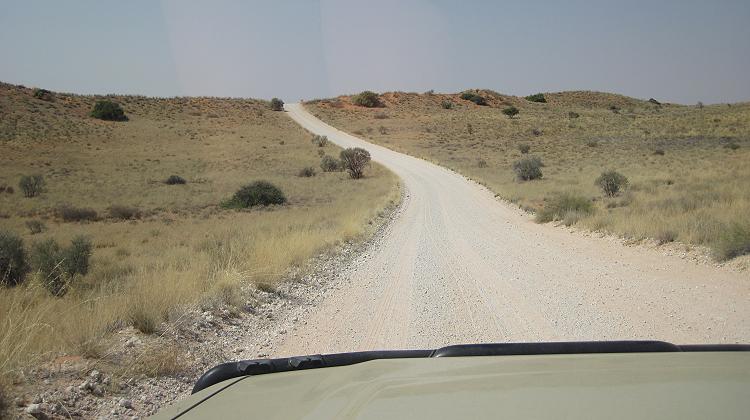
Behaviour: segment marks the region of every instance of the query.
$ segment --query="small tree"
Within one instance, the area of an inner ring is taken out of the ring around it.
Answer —
[[[342,165],[348,172],[352,179],[357,179],[362,178],[364,169],[369,163],[371,159],[370,153],[366,150],[358,147],[356,148],[349,148],[342,151],[340,155]]]
[[[272,98],[270,102],[270,106],[271,110],[276,111],[282,111],[283,109],[284,103],[281,99],[277,98]]]
[[[95,118],[108,121],[127,121],[128,118],[119,104],[109,100],[99,100],[97,102],[92,110],[90,115]]]
[[[606,196],[611,197],[615,196],[628,185],[628,179],[623,175],[615,171],[611,170],[602,173],[595,182],[603,191]]]
[[[543,165],[541,161],[538,157],[529,157],[518,161],[513,164],[513,168],[519,180],[525,181],[539,179],[543,176],[541,169]]]
[[[0,231],[0,285],[7,286],[14,286],[23,282],[29,269],[27,262],[27,256],[24,248],[23,241],[20,237],[10,232]]]
[[[353,100],[354,104],[365,107],[369,108],[378,107],[382,105],[379,98],[379,95],[371,91],[363,91],[354,97]]]
[[[543,93],[538,93],[536,94],[530,95],[525,97],[525,99],[531,102],[545,103],[547,102],[545,97]]]
[[[519,111],[516,107],[512,106],[509,107],[504,109],[501,112],[510,118],[512,118],[519,113]]]
[[[43,191],[44,183],[44,178],[40,175],[37,174],[29,176],[22,176],[19,182],[19,188],[22,190],[25,197],[29,198],[37,196]]]

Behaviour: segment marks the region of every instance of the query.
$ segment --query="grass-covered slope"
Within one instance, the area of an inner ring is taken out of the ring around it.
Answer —
[[[594,92],[544,93],[545,104],[485,90],[469,92],[483,98],[487,104],[483,106],[462,98],[461,94],[424,94],[393,92],[380,95],[380,107],[368,108],[354,105],[350,96],[308,102],[307,106],[317,116],[333,125],[388,147],[437,162],[483,183],[503,197],[533,211],[568,203],[592,202],[593,206],[562,209],[557,218],[593,229],[608,231],[637,239],[650,237],[665,242],[674,240],[711,247],[720,260],[748,252],[750,245],[750,123],[749,103],[687,106],[646,101],[613,94]],[[604,170],[614,170],[628,177],[629,187],[615,197],[606,197],[595,182]],[[513,164],[525,157],[538,157],[543,163],[541,180],[518,181]],[[519,113],[510,119],[503,111],[514,106]]]
[[[19,236],[30,254],[34,245],[52,238],[64,247],[78,234],[89,238],[94,246],[88,274],[75,276],[65,297],[53,297],[44,286],[45,281],[33,267],[20,286],[0,288],[0,372],[7,377],[32,362],[62,353],[95,357],[106,353],[106,334],[131,325],[147,333],[160,330],[162,321],[174,321],[183,305],[200,304],[207,307],[218,304],[241,308],[245,301],[240,287],[255,284],[269,289],[291,268],[304,266],[306,259],[336,243],[363,235],[378,212],[398,198],[397,178],[380,166],[372,165],[362,180],[352,180],[345,173],[320,171],[321,152],[337,157],[340,150],[330,143],[322,147],[311,142],[311,136],[281,112],[272,112],[265,101],[215,98],[178,98],[164,99],[128,96],[108,96],[123,108],[128,121],[102,121],[88,116],[99,97],[53,93],[37,96],[32,89],[0,83],[0,230]],[[267,180],[282,190],[288,202],[284,205],[246,210],[226,209],[221,204],[243,186],[257,180]],[[44,191],[33,199],[24,196],[18,182],[26,175],[42,175]],[[165,182],[172,174],[183,178],[187,183],[170,185]],[[305,167],[317,168],[316,176],[298,176]]]

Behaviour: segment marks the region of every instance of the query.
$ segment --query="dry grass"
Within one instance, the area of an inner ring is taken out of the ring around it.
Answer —
[[[521,98],[502,95],[489,91],[479,91],[487,100],[489,106],[478,106],[455,95],[425,95],[397,92],[380,95],[384,107],[376,110],[353,106],[349,97],[312,101],[307,105],[314,114],[335,126],[363,136],[376,143],[442,164],[484,184],[501,196],[527,209],[538,210],[560,193],[569,192],[592,199],[597,207],[590,215],[570,215],[568,222],[637,239],[657,237],[718,248],[720,243],[732,243],[735,250],[744,235],[730,235],[738,222],[747,230],[750,225],[750,103],[703,106],[659,105],[618,95],[590,92],[570,92],[546,94],[548,103],[534,103]],[[516,181],[511,166],[524,155],[519,148],[526,146],[529,156],[539,156],[545,164],[542,180],[523,182]],[[613,169],[629,177],[630,189],[620,196],[606,199],[593,182],[605,169]],[[516,106],[521,112],[511,120],[501,113],[508,106]],[[453,102],[453,109],[444,109],[442,102]],[[388,119],[376,119],[376,113],[387,113]]]
[[[52,237],[63,244],[79,233],[89,236],[95,245],[91,269],[64,298],[51,298],[32,275],[24,286],[0,290],[0,372],[4,378],[29,365],[62,352],[97,357],[108,334],[130,324],[148,332],[159,330],[162,322],[173,320],[185,305],[241,304],[240,286],[250,283],[274,285],[293,267],[303,268],[310,257],[342,241],[360,238],[381,209],[399,199],[396,176],[374,164],[365,179],[353,181],[343,172],[321,173],[312,178],[297,178],[300,168],[319,165],[318,149],[306,133],[282,113],[269,111],[263,101],[213,98],[173,98],[114,97],[131,119],[127,122],[103,122],[86,117],[95,97],[55,94],[52,103],[32,98],[32,90],[0,83],[0,184],[15,186],[22,174],[41,173],[46,180],[46,191],[36,198],[25,198],[18,192],[0,194],[0,228],[22,234],[26,245]],[[290,203],[276,208],[239,211],[222,209],[218,204],[244,184],[263,178],[282,188]],[[100,216],[96,221],[64,222],[56,211],[62,205],[93,209]],[[47,229],[32,236],[25,223],[31,220],[42,220]],[[175,173],[188,180],[186,185],[168,185],[163,181]],[[339,149],[330,144],[322,148],[329,154],[338,155]],[[139,217],[124,217],[123,209]]]

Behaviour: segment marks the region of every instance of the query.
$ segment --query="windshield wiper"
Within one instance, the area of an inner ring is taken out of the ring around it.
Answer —
[[[216,366],[202,375],[195,384],[192,393],[229,379],[240,377],[299,370],[345,366],[374,360],[389,359],[445,357],[497,356],[530,355],[610,353],[684,352],[709,351],[750,351],[750,345],[731,344],[709,345],[677,345],[660,341],[595,341],[591,342],[551,342],[529,343],[501,343],[454,345],[432,350],[415,350],[371,351],[302,356],[283,358],[246,360],[226,363]]]

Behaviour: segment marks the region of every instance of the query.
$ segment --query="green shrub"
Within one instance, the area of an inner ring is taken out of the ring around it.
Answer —
[[[541,161],[538,157],[529,157],[518,161],[513,164],[513,168],[519,180],[525,181],[539,179],[543,176],[541,169],[543,165]]]
[[[35,88],[33,91],[33,97],[41,100],[48,101],[52,101],[53,99],[53,95],[51,91],[45,89]]]
[[[364,174],[364,168],[369,165],[371,158],[370,154],[366,149],[358,148],[349,148],[341,151],[340,156],[342,167],[347,170],[351,178],[356,179],[362,178]]]
[[[64,274],[62,257],[62,252],[57,242],[51,238],[44,241],[33,244],[31,251],[31,263],[34,270],[40,274],[42,282],[49,292],[55,296],[61,296],[66,293],[68,280]]]
[[[544,206],[536,215],[536,221],[540,223],[544,223],[552,221],[563,220],[566,225],[574,224],[579,219],[593,213],[594,209],[592,201],[585,197],[571,193],[563,193],[553,197],[545,202]]]
[[[24,248],[23,240],[18,236],[10,232],[4,231],[0,231],[0,285],[7,286],[14,286],[23,282],[29,269],[26,252]]]
[[[180,176],[176,175],[170,175],[164,182],[168,185],[182,185],[188,183],[185,179]]]
[[[477,162],[477,167],[481,168],[485,168],[489,165],[488,164],[485,159],[478,159]]]
[[[119,205],[114,205],[109,207],[108,212],[110,218],[124,220],[132,220],[141,218],[142,213],[139,208],[134,207]]]
[[[322,156],[320,167],[325,172],[332,172],[341,170],[341,165],[340,161],[328,155]]]
[[[128,119],[123,110],[119,104],[109,100],[99,100],[97,102],[92,110],[90,115],[95,118],[108,121],[127,121]]]
[[[522,154],[527,154],[530,150],[530,145],[526,144],[521,144],[517,146],[519,150]]]
[[[547,102],[545,97],[542,93],[538,93],[536,94],[530,95],[525,97],[525,99],[531,102],[545,103]]]
[[[515,107],[513,105],[502,110],[502,113],[509,117],[510,118],[512,118],[519,113],[519,110]]]
[[[735,223],[722,230],[720,234],[717,242],[714,248],[715,255],[718,260],[728,260],[743,255],[750,254],[750,225],[746,224]]]
[[[29,230],[32,235],[40,233],[47,229],[44,223],[38,220],[28,220],[30,221],[26,221],[25,225]]]
[[[573,119],[579,118],[581,116],[577,112],[571,111],[569,112],[568,113],[568,118]]]
[[[303,167],[298,174],[299,177],[312,177],[316,175],[314,168],[310,167]]]
[[[89,262],[92,251],[92,243],[88,238],[81,236],[76,236],[68,248],[61,248],[53,238],[34,244],[31,251],[31,258],[33,269],[39,273],[43,284],[52,295],[60,297],[66,294],[71,283],[77,275],[86,275],[89,270]]]
[[[627,187],[628,183],[627,177],[615,171],[612,170],[603,172],[596,180],[594,183],[600,187],[606,196],[611,197],[615,196],[623,189]]]
[[[734,142],[725,143],[723,147],[731,150],[736,150],[740,148],[740,146],[736,143]]]
[[[448,109],[448,110],[453,108],[453,103],[450,101],[442,101],[441,103],[441,107],[444,109]]]
[[[272,98],[270,102],[270,106],[271,110],[276,111],[282,111],[283,109],[284,103],[281,99],[277,98]]]
[[[45,183],[43,177],[40,175],[36,174],[34,175],[26,176],[22,176],[19,182],[19,187],[23,193],[25,197],[29,198],[37,196],[43,192]]]
[[[371,91],[364,91],[356,95],[355,95],[353,99],[353,103],[357,105],[369,108],[378,107],[382,105],[379,98],[378,94]]]
[[[322,149],[318,149],[317,152],[318,156],[322,158],[325,154],[325,151]]]
[[[483,97],[475,93],[471,92],[464,92],[460,95],[461,99],[470,101],[478,105],[483,106],[487,105],[486,99]]]
[[[58,207],[56,211],[58,217],[60,217],[63,221],[68,222],[93,221],[98,220],[98,215],[96,211],[92,209],[88,208],[79,208],[68,205],[63,205]]]
[[[324,147],[328,144],[328,140],[327,136],[321,135],[314,135],[311,140],[311,142],[315,145],[319,147]]]
[[[386,135],[388,133],[388,129],[384,126],[380,126],[379,125],[378,130],[381,135]]]
[[[266,181],[256,181],[242,187],[235,193],[231,199],[223,203],[224,207],[231,208],[247,208],[256,206],[278,205],[286,203],[287,199],[281,190],[272,184]]]
[[[72,239],[70,247],[63,250],[63,267],[67,275],[71,276],[71,277],[77,274],[84,275],[88,274],[90,258],[92,254],[92,242],[87,237],[78,235]]]

